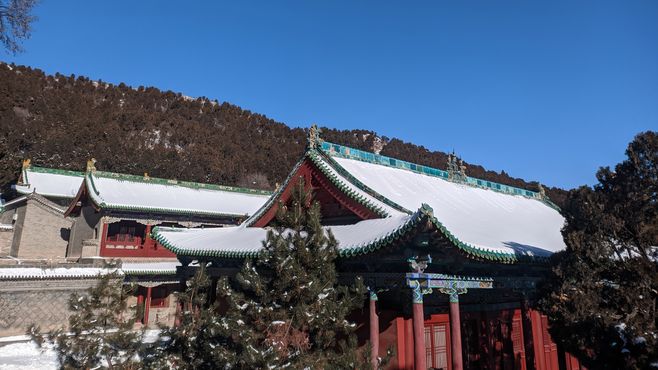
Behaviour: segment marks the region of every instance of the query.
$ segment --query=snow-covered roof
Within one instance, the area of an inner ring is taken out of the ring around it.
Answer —
[[[9,231],[13,230],[13,225],[11,224],[4,224],[0,223],[0,231]]]
[[[10,267],[0,267],[0,280],[7,280],[34,279],[59,279],[63,278],[67,279],[74,278],[94,278],[115,272],[122,273],[114,269],[91,267],[54,267],[50,268],[32,267],[12,266]]]
[[[199,229],[191,229],[160,227],[155,228],[153,234],[155,239],[178,254],[187,255],[203,255],[225,257],[232,257],[255,256],[262,248],[262,243],[266,239],[268,228],[248,227],[244,225],[219,228]],[[339,250],[342,255],[348,255],[353,251],[367,249],[373,250],[379,247],[378,243],[396,238],[415,225],[420,218],[420,214],[410,215],[398,214],[394,216],[380,219],[365,220],[352,225],[331,226],[331,231],[339,242]]]
[[[353,225],[331,227],[343,256],[365,253],[381,246],[382,241],[390,241],[392,236],[411,229],[419,219],[428,219],[451,242],[469,255],[497,261],[512,262],[522,257],[545,257],[566,247],[561,234],[564,219],[553,204],[538,193],[478,179],[468,178],[461,182],[450,181],[447,172],[325,142],[320,149],[310,149],[305,155],[335,186],[352,199],[371,210],[382,218],[361,221]],[[298,164],[282,188],[241,226],[219,229],[192,230],[165,228],[157,228],[153,234],[159,241],[177,254],[201,256],[239,257],[256,254],[261,248],[267,232],[264,228],[250,227],[275,203],[299,166]]]
[[[429,205],[434,211],[434,216],[460,241],[473,246],[502,252],[533,251],[541,249],[552,253],[566,248],[560,231],[564,223],[564,219],[557,210],[534,197],[516,195],[461,183],[449,181],[443,178],[400,168],[387,166],[338,156],[332,156],[336,163],[358,180],[377,193],[407,209],[417,209],[424,203]]]
[[[270,197],[271,193],[266,191],[239,188],[226,186],[179,181],[95,171],[86,173],[85,182],[90,197],[95,204],[101,208],[114,209],[129,211],[143,211],[169,213],[214,216],[246,216],[253,213],[263,205]]]
[[[35,192],[46,197],[71,198],[75,197],[83,181],[84,173],[80,172],[46,168],[31,166],[25,166],[22,171],[19,183],[14,186],[15,190],[21,194],[27,194]]]

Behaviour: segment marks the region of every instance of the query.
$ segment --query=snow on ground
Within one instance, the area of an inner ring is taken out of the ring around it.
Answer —
[[[0,369],[5,370],[32,370],[36,369],[43,370],[57,370],[58,364],[55,352],[50,348],[42,351],[32,342],[21,342],[7,345],[0,347]]]
[[[37,347],[35,343],[28,340],[27,336],[16,336],[14,337],[8,337],[0,338],[0,370],[54,370],[58,369],[57,356],[51,346],[43,350]],[[154,342],[158,337],[159,330],[145,330],[144,342]],[[4,343],[10,343],[12,344],[2,345]],[[11,343],[15,341],[21,342]]]

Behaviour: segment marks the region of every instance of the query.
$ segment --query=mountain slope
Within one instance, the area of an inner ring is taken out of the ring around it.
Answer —
[[[98,169],[133,174],[148,173],[152,176],[271,189],[284,178],[303,152],[306,141],[306,130],[286,127],[286,125],[228,103],[220,103],[204,98],[193,99],[180,94],[151,87],[132,88],[124,84],[114,85],[82,77],[45,74],[37,69],[0,63],[0,182],[4,193],[17,178],[21,159],[30,157],[35,165],[83,171],[87,159],[93,157],[98,160]],[[322,137],[329,141],[369,151],[376,150],[385,155],[444,169],[448,155],[394,139],[387,139],[365,130],[338,130],[323,128]],[[506,174],[493,172],[476,165],[468,165],[468,175],[528,189],[536,189],[536,184],[513,178]],[[558,205],[562,202],[565,192],[559,189],[547,189],[548,194]]]

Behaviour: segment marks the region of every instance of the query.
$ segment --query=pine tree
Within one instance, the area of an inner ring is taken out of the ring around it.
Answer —
[[[334,368],[338,369],[365,368],[356,351],[355,324],[347,319],[350,313],[363,307],[365,289],[360,279],[351,287],[338,285],[335,260],[338,255],[338,244],[330,231],[325,231],[320,223],[320,204],[311,201],[313,195],[305,190],[302,180],[293,188],[292,201],[287,205],[280,205],[276,228],[268,232],[262,253],[256,261],[247,261],[236,278],[235,288],[230,287],[227,280],[221,281],[219,294],[227,303],[225,323],[237,332],[247,326],[249,335],[233,338],[236,345],[242,347],[238,360],[243,366],[308,368],[315,369]]]
[[[159,369],[164,368],[187,369],[212,369],[223,368],[235,362],[235,357],[227,346],[227,339],[230,335],[225,326],[221,326],[220,319],[222,315],[216,302],[210,302],[209,293],[211,286],[210,280],[206,273],[206,265],[201,265],[193,278],[187,282],[187,289],[177,295],[177,300],[182,304],[181,320],[179,324],[172,328],[164,327],[158,340],[151,345],[147,345],[143,359],[143,367],[148,368]]]
[[[98,368],[123,369],[139,369],[137,356],[141,347],[142,332],[133,331],[136,314],[135,309],[127,305],[126,300],[130,295],[132,288],[124,285],[122,276],[114,273],[103,275],[96,286],[89,289],[87,294],[73,293],[69,300],[69,310],[73,312],[69,319],[68,328],[61,328],[50,332],[45,336],[41,334],[38,326],[33,325],[28,329],[28,333],[37,344],[42,346],[47,343],[54,346],[61,369],[83,369]]]
[[[554,257],[553,277],[548,284],[545,297],[541,303],[551,319],[551,331],[555,339],[570,352],[578,356],[587,367],[600,369],[645,368],[658,357],[658,317],[656,313],[656,303],[658,295],[658,165],[658,133],[647,132],[637,136],[629,145],[626,153],[628,158],[616,166],[614,171],[604,167],[597,173],[598,183],[594,188],[584,187],[571,192],[564,211],[567,223],[563,231],[568,249]]]
[[[369,367],[368,360],[358,355],[355,333],[356,325],[347,319],[350,313],[364,306],[365,288],[360,278],[350,287],[338,284],[335,263],[338,252],[337,243],[330,231],[325,231],[320,224],[320,205],[312,201],[302,181],[294,189],[291,202],[286,206],[282,204],[277,219],[279,224],[268,233],[261,254],[254,260],[246,260],[234,279],[222,278],[217,285],[217,303],[203,307],[204,297],[193,304],[198,308],[195,312],[186,311],[183,324],[168,334],[172,341],[162,345],[169,356],[169,361],[184,369],[200,369],[223,368],[246,369],[288,368],[295,369],[364,369]],[[207,282],[193,281],[186,296],[207,286]]]

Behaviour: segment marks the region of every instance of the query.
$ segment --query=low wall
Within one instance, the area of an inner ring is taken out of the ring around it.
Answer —
[[[28,280],[0,280],[0,336],[20,335],[25,334],[28,327],[32,324],[40,325],[42,331],[46,331],[66,325],[69,317],[68,302],[71,293],[78,291],[82,293],[87,289],[97,284],[97,279],[59,279],[47,280],[32,279]]]

